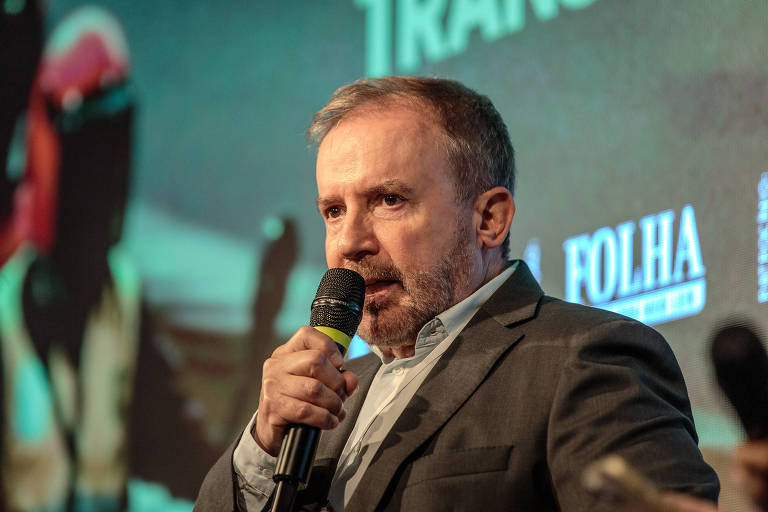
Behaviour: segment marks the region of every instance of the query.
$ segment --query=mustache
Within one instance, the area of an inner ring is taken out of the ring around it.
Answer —
[[[394,264],[387,262],[377,264],[369,261],[362,261],[357,263],[348,263],[345,268],[356,271],[366,280],[396,281],[403,282],[403,274]]]

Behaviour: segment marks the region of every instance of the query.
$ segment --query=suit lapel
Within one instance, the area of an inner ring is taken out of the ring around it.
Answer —
[[[523,323],[535,316],[539,301],[543,293],[525,264],[521,261],[513,274],[482,307],[437,363],[423,384],[411,400],[380,447],[346,508],[347,511],[373,510],[381,500],[394,476],[405,460],[437,431],[459,408],[482,382],[497,360],[523,337],[525,327]]]
[[[335,430],[322,430],[314,466],[321,466],[332,467],[334,472],[336,464],[346,442],[353,428],[378,367],[381,363],[380,359],[374,354],[370,354],[358,360],[354,360],[344,367],[355,372],[359,379],[357,391],[345,401],[344,405],[347,415],[343,422]]]

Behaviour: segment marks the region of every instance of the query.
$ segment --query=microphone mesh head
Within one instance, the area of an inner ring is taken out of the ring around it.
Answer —
[[[712,359],[718,383],[734,407],[745,428],[749,437],[754,439],[768,437],[768,356],[764,347],[758,336],[748,325],[729,325],[716,332],[711,348]]]
[[[363,306],[365,295],[365,281],[357,272],[342,268],[330,268],[321,279],[311,310],[310,321],[311,326],[322,326],[334,328],[352,337],[356,331],[362,317]]]

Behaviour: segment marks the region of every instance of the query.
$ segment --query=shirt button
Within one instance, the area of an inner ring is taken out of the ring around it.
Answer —
[[[398,367],[394,369],[393,368],[393,373],[398,376],[402,375],[404,371],[402,367]]]

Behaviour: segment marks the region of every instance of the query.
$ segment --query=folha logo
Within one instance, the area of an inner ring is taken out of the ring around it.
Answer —
[[[593,233],[586,233],[567,238],[563,244],[565,255],[565,299],[571,302],[584,303],[623,314],[650,325],[657,324],[698,314],[706,304],[706,278],[693,205],[684,205],[677,220],[673,209],[644,217],[637,222],[627,221],[613,227],[601,227]],[[639,252],[634,244],[639,238]],[[635,254],[640,257],[635,265]]]

